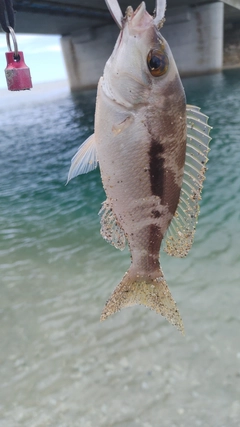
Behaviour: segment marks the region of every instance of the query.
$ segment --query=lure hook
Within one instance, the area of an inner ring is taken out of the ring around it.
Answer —
[[[157,27],[160,28],[162,27],[165,19],[166,4],[166,0],[156,0],[155,9],[155,13],[154,22]]]
[[[121,9],[117,0],[105,0],[105,2],[113,18],[120,29],[122,29],[122,23],[123,15]]]

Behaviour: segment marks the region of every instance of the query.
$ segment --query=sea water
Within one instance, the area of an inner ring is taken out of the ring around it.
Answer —
[[[161,264],[168,284],[177,303],[185,325],[185,338],[162,317],[143,307],[127,308],[101,324],[99,318],[105,302],[130,265],[129,251],[120,252],[103,240],[99,233],[100,227],[98,213],[105,198],[98,169],[75,179],[65,186],[71,158],[79,146],[93,131],[95,90],[72,95],[65,84],[46,85],[24,94],[1,91],[0,106],[0,399],[0,427],[195,427],[240,427],[240,163],[240,69],[214,75],[183,80],[188,103],[200,106],[210,118],[212,141],[200,215],[194,245],[187,259],[175,259],[161,253]]]

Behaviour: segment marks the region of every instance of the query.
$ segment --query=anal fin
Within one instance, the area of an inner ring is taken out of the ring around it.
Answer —
[[[118,249],[123,250],[126,244],[126,240],[124,232],[117,220],[117,219],[112,209],[108,200],[108,198],[102,205],[101,211],[100,209],[99,214],[101,218],[101,228],[100,232],[103,238]]]

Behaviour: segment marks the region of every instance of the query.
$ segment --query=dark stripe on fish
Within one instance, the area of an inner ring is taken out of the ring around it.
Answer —
[[[140,271],[144,271],[146,273],[151,273],[156,270],[159,270],[159,254],[161,242],[163,238],[163,234],[159,225],[151,224],[139,229],[134,236],[133,241],[131,237],[129,242],[134,264]],[[137,249],[134,243],[137,241],[139,246],[138,245]],[[139,250],[139,248],[143,248],[146,250]]]
[[[148,249],[148,253],[157,257],[157,260],[159,257],[159,253],[160,249],[161,241],[163,237],[162,231],[160,226],[153,224],[152,224],[148,226],[149,232]]]
[[[150,225],[149,228],[148,252],[149,255],[147,259],[148,263],[147,268],[148,270],[153,271],[160,268],[159,260],[159,255],[160,247],[163,236],[160,227],[155,225]]]
[[[161,198],[163,197],[164,187],[164,159],[162,155],[163,155],[164,151],[163,145],[162,145],[158,142],[160,141],[152,140],[149,152],[150,162],[150,178],[152,195],[153,195],[157,196]]]
[[[168,207],[170,213],[174,214],[176,210],[178,205],[181,188],[175,181],[175,176],[171,169],[169,168],[167,172],[165,182],[164,184],[165,194],[162,200],[164,204],[167,203]]]

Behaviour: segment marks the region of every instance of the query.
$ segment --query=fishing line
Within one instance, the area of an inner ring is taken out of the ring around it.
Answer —
[[[14,29],[15,23],[15,12],[13,8],[12,0],[0,0],[0,23],[2,28],[5,33],[10,33],[9,26]]]

